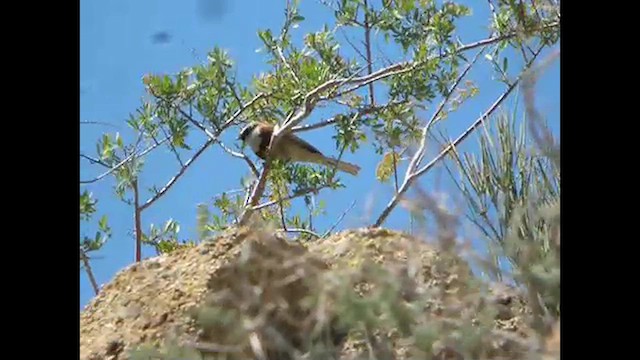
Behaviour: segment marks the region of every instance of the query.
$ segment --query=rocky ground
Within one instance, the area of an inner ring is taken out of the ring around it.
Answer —
[[[294,351],[304,351],[307,339],[318,329],[330,334],[330,341],[340,348],[336,356],[344,359],[356,357],[373,350],[392,358],[409,358],[418,356],[412,344],[403,343],[403,338],[396,333],[376,334],[366,338],[339,328],[338,303],[345,295],[338,291],[340,282],[350,278],[359,296],[377,291],[385,286],[398,286],[401,302],[408,303],[437,289],[437,295],[425,304],[425,312],[435,316],[446,317],[448,309],[455,309],[455,315],[478,311],[486,298],[497,307],[494,318],[496,336],[488,338],[483,355],[493,358],[517,358],[524,352],[532,349],[549,359],[559,358],[559,332],[555,332],[543,345],[532,345],[533,334],[524,321],[528,312],[526,305],[517,293],[505,286],[494,286],[486,296],[475,295],[467,285],[472,276],[466,264],[455,256],[437,251],[426,243],[404,234],[383,229],[362,229],[348,230],[324,239],[302,244],[263,232],[244,229],[231,229],[215,239],[132,265],[119,272],[81,312],[80,327],[80,356],[82,360],[115,359],[132,359],[131,351],[142,346],[159,348],[167,344],[186,344],[201,351],[227,354],[224,358],[287,358],[282,352],[281,341],[274,337],[274,329]],[[199,319],[213,316],[198,308],[204,304],[233,313],[224,324],[214,317],[214,325],[202,326]],[[441,359],[459,359],[463,355],[443,344],[433,347],[433,357]],[[386,284],[371,275],[376,264],[394,274],[393,282]],[[392,349],[374,348],[381,336],[391,339]],[[317,301],[315,308],[307,306],[304,299],[310,295]]]

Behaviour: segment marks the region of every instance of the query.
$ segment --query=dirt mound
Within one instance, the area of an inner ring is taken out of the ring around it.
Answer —
[[[211,274],[235,257],[238,252],[237,244],[247,235],[246,231],[231,230],[212,242],[205,242],[195,247],[179,249],[170,254],[148,259],[121,270],[81,312],[80,325],[80,359],[127,359],[129,350],[139,344],[148,343],[158,345],[166,338],[176,338],[195,331],[191,322],[185,315],[193,306],[198,304],[206,291]]]
[[[252,231],[244,228],[231,230],[212,241],[147,260],[122,270],[81,313],[80,359],[131,359],[131,351],[140,347],[159,348],[166,344],[187,344],[201,352],[225,353],[227,359],[286,359],[292,354],[325,351],[324,359],[339,353],[342,358],[351,358],[375,348],[386,338],[392,340],[394,357],[401,358],[418,355],[412,347],[403,343],[402,322],[391,324],[401,330],[362,335],[349,321],[353,308],[368,309],[358,299],[370,295],[382,300],[400,304],[391,310],[408,322],[416,320],[407,315],[416,308],[412,301],[427,294],[429,299],[418,312],[435,316],[462,315],[465,308],[475,310],[484,305],[468,285],[471,274],[467,265],[455,256],[439,252],[423,242],[402,233],[381,229],[348,230],[315,242],[301,244],[278,237],[263,231]],[[527,310],[512,290],[500,289],[491,301],[503,307],[495,316],[496,329],[526,340],[528,331],[521,318]],[[485,346],[493,357],[515,352],[514,348],[524,340],[497,342]],[[460,355],[444,343],[432,349],[437,356]]]

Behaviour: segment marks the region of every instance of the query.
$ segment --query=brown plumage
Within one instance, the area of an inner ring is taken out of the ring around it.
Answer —
[[[326,156],[316,148],[307,142],[291,133],[286,133],[278,142],[272,151],[275,158],[298,162],[305,162],[318,164],[333,167],[337,165],[337,169],[355,176],[360,170],[359,166],[332,158]],[[256,155],[265,161],[265,154],[274,129],[273,125],[262,123],[251,123],[243,128],[237,138],[249,145]]]

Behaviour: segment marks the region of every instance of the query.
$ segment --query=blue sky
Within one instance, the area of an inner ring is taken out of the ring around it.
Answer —
[[[240,82],[248,84],[252,76],[269,70],[264,53],[255,51],[262,45],[257,35],[257,30],[269,28],[277,33],[283,21],[284,1],[247,0],[243,1],[199,0],[120,0],[100,1],[80,0],[80,120],[106,122],[116,127],[90,124],[81,125],[80,152],[95,156],[96,142],[103,132],[120,132],[125,140],[131,141],[131,133],[125,122],[145,97],[142,78],[147,73],[172,74],[205,61],[207,52],[218,46],[226,50],[234,62]],[[247,173],[244,163],[223,153],[219,147],[210,147],[165,196],[143,213],[143,228],[148,229],[151,224],[161,225],[171,218],[181,224],[180,238],[195,238],[196,204],[208,202],[220,192],[239,188],[239,178]],[[317,198],[326,202],[329,216],[319,218],[316,224],[321,230],[335,222],[336,218],[356,200],[356,204],[338,228],[363,226],[371,223],[393,195],[392,184],[379,184],[373,176],[379,158],[366,146],[355,154],[345,154],[345,160],[359,163],[363,169],[359,177],[342,176],[346,188],[332,192],[323,190]],[[114,232],[112,238],[97,255],[92,264],[98,283],[105,284],[121,269],[133,261],[133,210],[114,196],[112,178],[106,178],[99,182],[81,187],[81,191],[86,188],[99,200],[97,218],[105,213]],[[480,94],[463,105],[462,109],[450,117],[444,129],[451,137],[455,137],[478,117],[503,90],[504,85],[492,80],[486,60],[482,59],[479,67],[470,74],[480,89]],[[557,60],[542,76],[537,87],[537,105],[557,134],[559,126],[560,95],[559,64]],[[179,170],[172,153],[161,147],[148,157],[140,182],[143,187],[162,186]],[[468,1],[474,14],[460,20],[458,33],[464,44],[487,38],[489,11],[486,2]],[[301,0],[301,14],[307,18],[293,33],[295,42],[307,32],[320,30],[325,22],[333,23],[332,12],[316,0]],[[301,135],[328,154],[336,153],[330,127]],[[422,178],[419,185],[430,191],[453,191],[444,171],[436,170]],[[386,222],[386,228],[407,229],[407,213],[399,207]],[[94,294],[85,273],[80,273],[80,304],[83,308]],[[81,179],[93,178],[105,170],[80,159]],[[205,141],[205,137],[195,131],[188,141],[195,150]],[[332,112],[322,109],[305,121],[312,122],[331,116]],[[472,136],[463,144],[462,150],[472,151],[477,140]],[[385,50],[385,55],[395,62],[402,59],[402,53]],[[231,129],[222,139],[232,145],[238,129]],[[81,231],[90,234],[95,230],[94,224],[81,224]],[[352,53],[342,38],[338,36],[346,54]],[[153,250],[144,248],[143,257],[155,255]],[[358,42],[363,35],[356,33],[349,36]],[[508,111],[513,103],[513,96],[505,104]],[[516,70],[519,63],[515,62],[508,67]],[[153,41],[159,37],[167,41],[159,43]]]

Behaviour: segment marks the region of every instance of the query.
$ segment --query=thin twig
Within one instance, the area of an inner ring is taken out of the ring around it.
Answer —
[[[176,108],[181,114],[197,127],[203,131],[211,138],[216,138],[238,118],[245,110],[253,105],[257,101],[264,97],[268,96],[270,94],[260,93],[258,94],[248,102],[241,106],[221,127],[217,129],[216,133],[218,134],[214,135],[209,131],[201,124],[183,110],[176,104],[171,101],[164,98],[158,95],[151,93],[156,97],[161,100],[169,104],[169,106]]]
[[[247,108],[252,107],[254,103],[263,98],[266,97],[270,96],[270,94],[264,93],[260,93],[256,95],[250,101],[246,103],[231,116],[223,126],[223,129],[227,127],[233,123]]]
[[[240,97],[235,88],[234,83],[233,83],[227,79],[226,83],[229,88],[231,91],[238,104],[238,106],[242,106],[242,101]],[[236,72],[237,74],[237,70],[236,68]],[[229,106],[229,104],[226,105]]]
[[[212,199],[216,199],[226,195],[230,195],[235,194],[242,193],[246,191],[246,189],[242,188],[237,188],[239,189],[234,189],[226,191],[224,191],[213,196]]]
[[[287,231],[286,221],[286,217],[284,213],[284,211],[283,202],[281,201],[276,205],[278,205],[278,209],[281,221],[282,226],[285,231]],[[280,199],[280,196],[281,198],[279,188],[277,192]]]
[[[118,129],[121,127],[116,126],[116,125],[104,122],[96,121],[80,121],[80,124],[88,124],[101,125],[110,127]]]
[[[81,152],[80,157],[84,158],[88,160],[93,164],[98,164],[104,166],[102,167],[110,168],[110,166],[108,164],[101,160],[96,158],[93,158],[84,154],[83,155]]]
[[[217,141],[217,143],[221,146],[224,151],[228,153],[234,157],[239,158],[245,161],[256,178],[259,177],[260,174],[255,165],[245,154],[237,152],[234,151],[225,146],[221,141]]]
[[[365,47],[367,59],[368,73],[369,75],[373,72],[372,67],[371,42],[370,37],[370,32],[369,17],[368,13],[369,9],[367,0],[364,0],[364,19],[365,41]],[[370,105],[375,106],[374,86],[372,82],[369,85]]]
[[[82,259],[84,267],[87,273],[88,277],[96,295],[98,295],[99,291],[99,287],[93,273],[88,257],[86,253],[82,247],[80,247],[80,258]]]
[[[358,48],[351,42],[348,36],[343,29],[340,29],[346,41],[361,58],[365,61],[367,61],[367,59],[366,55],[362,54]]]
[[[184,166],[184,164],[177,150],[171,141],[170,143],[169,141],[169,146],[176,158],[178,162],[181,166]],[[170,136],[162,126],[159,126],[160,129],[166,137],[170,137]]]
[[[135,237],[135,261],[140,263],[141,259],[141,249],[142,237],[141,218],[141,214],[142,210],[139,205],[139,191],[137,179],[132,181],[132,188],[134,195],[134,215]]]
[[[219,139],[219,135],[231,122],[237,116],[236,114],[228,121],[214,134],[210,132],[207,128],[181,109],[177,109],[187,120],[193,124],[207,135],[210,141],[216,142],[222,147],[224,151],[235,157],[243,159],[247,164],[256,177],[258,177],[259,173],[257,169],[251,160],[243,154],[235,152],[225,146]],[[256,96],[247,104],[252,104],[259,99],[259,96]],[[251,105],[244,105],[247,106]]]
[[[137,154],[135,151],[133,152],[107,171],[95,178],[91,180],[80,180],[80,184],[84,184],[93,183],[98,181],[107,176],[121,167],[134,157],[141,157],[145,155],[159,146],[170,139],[167,137],[160,142],[151,146],[143,151]],[[85,158],[89,158],[86,155]]]
[[[301,132],[313,130],[328,126],[334,124],[339,121],[340,116],[336,116],[329,119],[319,122],[312,124],[302,125],[294,127],[291,131],[294,132]]]
[[[324,238],[328,236],[342,221],[346,215],[355,205],[356,201],[354,199],[351,204],[341,215],[337,220],[322,236],[322,238]]]
[[[395,191],[397,194],[399,187],[398,177],[397,158],[395,150],[395,147],[393,147],[392,150],[392,160],[394,176],[394,185]]]
[[[218,135],[214,135],[196,121],[191,116],[186,113],[178,106],[160,96],[154,95],[159,99],[166,102],[171,106],[174,106],[183,116],[206,133],[210,137],[197,152],[183,165],[175,176],[171,178],[165,186],[152,197],[146,201],[141,207],[135,206],[141,212],[150,206],[167,192],[184,173],[189,166],[215,141],[217,141],[219,134],[225,129],[232,124],[239,115],[247,108],[254,104],[259,99],[266,95],[260,93],[234,113],[223,125],[218,131]],[[95,180],[88,182],[92,182],[96,181],[112,172],[134,156],[142,156],[166,141],[169,140],[170,136],[143,152],[137,155],[133,153],[124,160],[104,174],[100,176]],[[138,195],[136,191],[136,202]]]
[[[252,184],[247,187],[246,190],[245,198],[242,206],[246,208],[249,204],[251,199],[252,190],[257,182],[258,180],[257,178],[256,180],[252,182]]]
[[[401,198],[415,180],[429,170],[442,159],[454,148],[476,129],[476,128],[486,120],[510,94],[520,81],[522,77],[531,66],[544,46],[543,44],[539,49],[537,54],[525,66],[519,77],[514,82],[490,107],[486,112],[482,115],[466,130],[457,138],[444,149],[430,162],[420,169],[414,171],[408,170],[407,175],[398,193],[393,196],[391,200],[385,208],[372,227],[380,227],[399,202]],[[414,168],[418,167],[417,158],[421,156],[419,151],[413,158],[411,163]]]
[[[276,46],[275,49],[278,56],[280,60],[288,71],[290,72],[292,76],[296,83],[300,84],[300,81],[295,72],[288,62],[287,61],[282,50],[280,46]]]
[[[538,18],[538,20],[542,20],[542,16],[541,16],[539,11],[538,10],[536,5],[536,1],[535,0],[531,0],[532,7],[534,10]]]
[[[308,131],[320,128],[331,125],[339,121],[340,116],[336,116],[313,124],[301,125],[295,127],[290,130],[294,133]],[[360,116],[374,113],[378,111],[383,110],[389,107],[394,106],[406,104],[408,101],[403,100],[401,101],[396,101],[388,103],[384,105],[362,107],[356,114]]]
[[[492,2],[492,0],[487,0],[491,11],[494,22],[498,21],[497,20],[497,14],[494,6]],[[493,35],[493,30],[492,33]]]
[[[525,45],[523,44],[521,44],[519,48],[522,54],[524,61],[527,62],[529,61],[528,57],[525,50]],[[506,79],[506,75],[505,73],[505,77]],[[502,70],[501,72],[503,72]]]
[[[213,143],[213,139],[208,139],[201,147],[180,169],[176,175],[170,179],[166,185],[152,197],[145,202],[140,208],[141,212],[150,206],[167,192],[184,173],[189,166]]]
[[[252,210],[255,211],[286,201],[294,199],[300,197],[304,196],[310,193],[314,193],[331,186],[328,184],[315,188],[309,188],[298,191],[293,194],[277,200],[273,200],[253,207]]]
[[[455,55],[459,53],[488,45],[512,38],[518,35],[515,31],[507,34],[488,38],[465,45],[459,47],[453,51],[449,51],[434,57],[430,57],[426,60],[419,62],[404,62],[395,64],[377,71],[369,75],[352,79],[345,83],[358,84],[354,86],[331,96],[331,98],[339,97],[354,91],[369,84],[369,83],[381,80],[388,77],[398,75],[415,70],[417,68],[427,62],[436,59],[443,59]],[[544,27],[545,28],[553,28],[559,26],[559,22],[555,22]]]
[[[311,235],[317,238],[321,238],[322,237],[318,234],[310,230],[302,228],[287,228],[283,229],[279,229],[275,230],[278,232],[295,233],[302,233],[306,234]]]
[[[487,48],[483,47],[475,56],[458,77],[432,116],[423,129],[420,146],[417,152],[412,159],[405,175],[405,178],[415,171],[423,159],[426,152],[426,141],[428,133],[433,125],[439,118],[439,116],[452,95],[461,82],[463,78],[467,75],[471,68],[477,61],[482,52]]]

